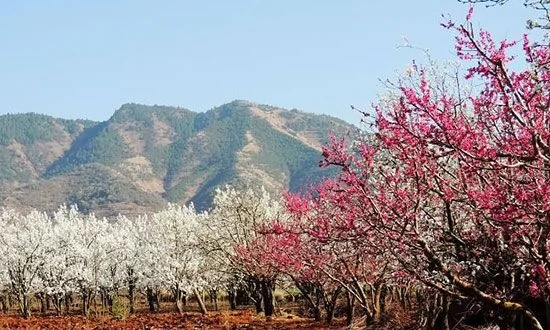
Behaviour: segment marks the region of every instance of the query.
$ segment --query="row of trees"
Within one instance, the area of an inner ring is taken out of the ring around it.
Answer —
[[[62,207],[52,216],[37,212],[24,215],[11,210],[3,210],[0,214],[0,289],[3,294],[16,296],[22,315],[29,318],[31,311],[30,298],[37,297],[43,303],[47,300],[53,303],[56,311],[61,315],[65,300],[75,295],[80,296],[83,315],[89,315],[91,303],[100,297],[104,306],[110,306],[115,298],[123,292],[129,297],[131,312],[138,291],[146,295],[151,311],[156,308],[158,291],[170,290],[175,298],[177,309],[181,311],[184,295],[194,293],[203,312],[207,312],[198,291],[228,289],[231,294],[251,280],[250,275],[244,272],[234,251],[237,245],[244,245],[255,236],[254,227],[266,218],[275,219],[282,210],[282,204],[273,201],[263,189],[256,192],[250,189],[239,192],[229,187],[216,191],[215,206],[209,214],[196,212],[193,207],[171,205],[165,210],[152,215],[129,219],[123,216],[109,220],[79,213],[76,207]],[[257,290],[250,290],[252,298]],[[252,279],[260,284],[264,284],[259,279]],[[261,302],[261,296],[256,300]]]
[[[341,167],[338,177],[324,181],[309,194],[287,195],[286,204],[289,220],[272,222],[252,248],[241,252],[262,261],[264,270],[275,269],[292,277],[299,287],[302,280],[325,294],[325,312],[330,314],[331,299],[341,288],[356,300],[368,322],[378,322],[384,315],[384,306],[389,297],[404,290],[416,292],[417,323],[426,328],[451,329],[462,323],[497,323],[503,328],[550,329],[550,292],[548,251],[550,238],[550,46],[532,43],[525,35],[521,43],[524,60],[522,71],[510,70],[513,57],[509,54],[516,41],[495,41],[487,31],[475,31],[471,22],[471,8],[463,25],[445,21],[444,26],[456,33],[456,50],[459,58],[467,67],[445,72],[431,65],[423,67],[415,63],[403,77],[392,83],[390,92],[376,104],[374,116],[364,111],[364,118],[372,127],[371,132],[351,146],[336,137],[323,149],[324,165]]]

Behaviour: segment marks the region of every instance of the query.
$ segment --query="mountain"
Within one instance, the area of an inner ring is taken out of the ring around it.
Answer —
[[[106,216],[141,213],[158,210],[168,202],[194,203],[198,209],[208,209],[214,188],[224,184],[245,185],[263,185],[273,192],[302,189],[332,174],[330,169],[318,168],[321,147],[327,140],[329,130],[340,136],[356,131],[353,126],[336,118],[252,103],[247,101],[235,101],[201,113],[178,107],[125,104],[105,122],[60,119],[38,114],[13,114],[0,116],[0,206],[54,211],[60,204],[77,204],[80,210]]]

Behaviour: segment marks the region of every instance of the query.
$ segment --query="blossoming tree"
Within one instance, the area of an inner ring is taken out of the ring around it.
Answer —
[[[239,287],[245,287],[249,296],[254,302],[258,312],[264,310],[266,317],[271,317],[274,311],[272,294],[276,273],[272,272],[268,264],[262,263],[266,245],[262,232],[267,223],[283,217],[284,211],[282,204],[271,196],[263,187],[258,190],[247,188],[240,190],[228,186],[223,189],[217,189],[214,198],[212,210],[201,226],[206,229],[201,239],[204,248],[208,255],[208,264],[216,264],[228,282],[226,283],[232,307],[235,307],[236,292]]]
[[[459,59],[468,66],[464,75],[466,80],[475,81],[474,88],[466,95],[453,84],[448,85],[444,79],[434,83],[427,68],[414,64],[411,74],[417,79],[396,81],[393,95],[375,106],[373,140],[351,151],[336,138],[324,149],[325,165],[338,165],[342,170],[333,192],[341,196],[342,208],[355,210],[357,216],[349,218],[348,231],[356,231],[358,240],[375,241],[379,249],[398,262],[401,270],[415,280],[441,292],[454,301],[473,299],[480,308],[490,310],[496,323],[511,324],[525,320],[534,328],[542,329],[541,321],[550,326],[550,288],[548,280],[548,258],[550,197],[550,122],[548,112],[550,101],[550,46],[534,45],[525,36],[522,42],[524,69],[516,71],[509,68],[513,57],[507,53],[517,43],[505,40],[497,43],[486,30],[475,31],[471,22],[471,9],[464,24],[445,23],[444,26],[456,32],[456,48]],[[450,320],[446,319],[443,326],[448,328]]]

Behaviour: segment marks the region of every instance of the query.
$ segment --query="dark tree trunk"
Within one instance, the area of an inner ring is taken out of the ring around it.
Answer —
[[[5,314],[6,313],[9,311],[9,296],[7,295],[2,295],[1,297],[0,295],[0,300],[2,312]]]
[[[209,289],[209,294],[210,302],[213,304],[215,312],[216,311],[218,311],[218,300],[217,289],[211,289],[210,291]]]
[[[73,301],[73,298],[71,293],[69,293],[65,295],[64,303],[65,305],[65,309],[67,316],[70,312],[70,307]]]
[[[317,321],[321,321],[322,317],[321,309],[317,306],[313,306],[311,307],[313,316],[316,322]]]
[[[346,300],[347,304],[346,309],[346,323],[348,326],[352,324],[354,315],[355,313],[355,296],[349,292],[347,292],[346,295]]]
[[[83,316],[87,317],[88,315],[88,309],[89,307],[87,301],[88,301],[86,292],[85,294],[84,292],[82,296],[82,301],[81,312]]]
[[[47,305],[46,300],[47,302],[47,297],[42,293],[41,293],[37,295],[37,297],[40,303],[40,312],[41,314],[45,314],[47,310]]]
[[[88,317],[89,315],[91,304],[91,303],[93,299],[93,293],[90,291],[92,290],[84,289],[86,290],[82,290],[82,307],[81,311],[84,316]]]
[[[135,289],[136,291],[135,279],[133,276],[133,271],[132,269],[129,273],[128,284],[128,290],[129,308],[129,312],[134,314],[135,310]]]
[[[264,305],[264,311],[266,318],[270,318],[272,317],[274,313],[273,292],[273,280],[269,279],[265,279],[261,281],[261,290],[262,298]]]
[[[262,299],[260,298],[256,298],[258,299],[254,299],[254,302],[256,313],[260,313],[263,312],[262,303]]]
[[[112,298],[110,293],[109,293],[108,289],[103,289],[100,291],[100,295],[101,305],[102,309],[108,311],[112,313],[113,311],[113,298]]]
[[[325,292],[324,297],[324,303],[326,314],[325,319],[326,323],[330,325],[332,323],[334,316],[337,301],[343,288],[339,287],[333,291],[332,294],[329,300],[329,296],[328,298]]]
[[[372,286],[370,290],[374,290],[373,295],[373,313],[374,311],[373,319],[375,323],[380,323],[383,312],[383,309],[384,305],[382,300],[383,300],[385,295],[382,293],[384,289],[384,284],[380,283],[379,283]]]
[[[261,281],[256,279],[251,283],[249,283],[249,289],[250,293],[249,298],[253,300],[255,306],[256,312],[257,313],[261,313],[264,311],[262,301],[262,294]]]
[[[299,290],[306,302],[308,307],[311,311],[312,316],[314,317],[315,321],[320,321],[322,317],[321,310],[319,304],[319,300],[320,302],[318,291],[313,283],[309,282],[299,281],[293,278],[292,278],[296,286]]]
[[[406,310],[411,306],[410,301],[408,298],[409,296],[409,289],[405,287],[398,287],[397,290],[398,299],[402,307]]]
[[[155,295],[153,290],[149,287],[147,287],[146,290],[146,295],[149,308],[150,313],[151,312],[155,312],[156,311],[155,306]]]
[[[544,295],[545,309],[545,319],[546,329],[550,329],[550,296],[547,294]]]
[[[247,291],[243,289],[240,288],[236,290],[236,306],[248,305],[250,300],[250,296],[249,296]],[[255,293],[253,290],[252,295],[256,294]]]
[[[442,295],[437,298],[435,304],[434,302],[433,310],[437,311],[434,316],[434,324],[433,329],[450,330],[449,317],[449,313],[450,301],[446,295]]]
[[[227,292],[228,294],[228,298],[230,306],[230,310],[236,310],[237,304],[237,294],[235,289],[234,288],[230,288]]]
[[[55,294],[53,294],[48,301],[52,300],[50,301],[53,303],[55,311],[57,316],[61,316],[62,312],[63,302],[63,297],[61,294],[57,293]]]
[[[325,322],[329,325],[331,325],[333,321],[334,317],[335,309],[333,306],[329,311],[328,309],[325,318]]]
[[[30,318],[31,314],[29,298],[27,295],[23,294],[20,298],[20,309],[22,316],[26,319]]]

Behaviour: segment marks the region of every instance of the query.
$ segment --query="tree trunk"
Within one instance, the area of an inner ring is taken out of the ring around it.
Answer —
[[[152,288],[148,287],[146,289],[146,295],[149,308],[150,313],[151,312],[155,312],[156,311],[155,306],[155,296],[153,291]]]
[[[400,303],[404,310],[410,309],[411,303],[409,299],[409,288],[407,287],[400,287],[398,288],[397,289],[397,293],[398,299]]]
[[[50,298],[54,306],[55,311],[57,316],[61,316],[62,312],[63,297],[61,294],[57,293],[55,294],[53,294]]]
[[[248,288],[248,300],[252,300],[254,303],[255,308],[256,306],[256,313],[258,314],[263,312],[264,311],[262,301],[262,281],[255,278],[250,280],[247,284]],[[243,303],[242,303],[242,305],[247,305]]]
[[[449,322],[449,316],[450,300],[448,296],[444,294],[443,298],[443,302],[442,319],[442,330],[450,330],[451,328]]]
[[[20,309],[22,316],[26,319],[30,318],[31,314],[29,298],[26,294],[22,294],[20,298]]]
[[[89,315],[90,306],[91,300],[91,291],[90,293],[88,289],[82,291],[82,307],[81,311],[83,316],[88,317]]]
[[[324,304],[326,313],[325,320],[328,325],[332,323],[336,306],[337,301],[343,287],[339,287],[333,291],[332,294],[329,300],[325,293]]]
[[[261,290],[262,298],[264,305],[264,310],[266,318],[270,319],[273,315],[274,314],[273,293],[273,280],[271,280],[265,279],[261,281]]]
[[[46,304],[47,305],[46,301],[47,299],[45,295],[46,294],[40,293],[37,296],[38,299],[40,303],[40,312],[41,314],[45,314],[47,310]]]
[[[320,306],[311,305],[313,316],[316,322],[317,321],[321,321],[322,317],[322,313],[320,308],[318,307]]]
[[[350,326],[352,324],[354,315],[355,313],[355,296],[349,292],[346,292],[346,298],[347,303],[346,312],[346,325]]]
[[[209,293],[210,302],[213,304],[215,312],[216,311],[218,311],[218,304],[217,289],[211,289],[210,288]]]
[[[534,313],[523,304],[515,302],[502,300],[495,297],[481,290],[473,284],[462,278],[456,274],[431,251],[426,242],[422,240],[418,240],[418,242],[423,249],[425,255],[430,261],[434,263],[438,270],[440,270],[459,290],[467,295],[496,309],[501,309],[509,313],[520,312],[530,322],[533,329],[540,330],[544,329]]]
[[[429,307],[429,309],[431,312],[430,319],[431,329],[450,330],[449,317],[449,313],[450,301],[447,295],[437,293],[432,303],[434,304]]]
[[[228,294],[228,298],[230,306],[230,310],[236,310],[237,302],[236,300],[237,298],[236,290],[234,288],[230,288],[227,292]]]
[[[66,294],[64,298],[65,312],[68,315],[70,311],[70,306],[72,298],[71,294]]]
[[[182,301],[183,293],[182,291],[177,284],[174,290],[175,308],[177,312],[181,314],[182,313],[184,312],[183,303]]]
[[[160,295],[157,289],[156,291],[155,289],[154,294],[154,302],[156,306],[156,309],[159,310],[160,310]]]
[[[87,317],[90,315],[90,311],[92,302],[94,301],[95,295],[94,291],[90,289],[85,289],[81,291],[82,293],[82,314]]]
[[[296,287],[297,287],[305,300],[313,315],[315,321],[320,321],[322,317],[321,309],[319,305],[319,295],[317,294],[315,296],[315,301],[312,296],[312,292],[317,293],[317,290],[311,289],[314,284],[309,282],[297,281],[296,279],[292,278]]]
[[[198,290],[194,287],[193,288],[193,292],[196,298],[200,308],[201,312],[203,315],[207,314],[207,310],[203,300]]]
[[[112,313],[112,309],[109,307],[108,298],[108,293],[107,291],[102,289],[100,292],[101,307],[103,311],[108,311]]]
[[[550,329],[550,295],[546,294],[544,295],[545,309],[545,319],[546,329]]]
[[[262,303],[262,299],[260,298],[256,298],[258,299],[254,299],[254,303],[256,312],[258,314],[263,312]]]
[[[237,306],[242,305],[248,305],[251,299],[253,300],[256,300],[253,298],[251,298],[251,295],[257,295],[255,291],[252,291],[250,296],[249,291],[242,289],[237,289],[236,294],[236,304]]]
[[[4,314],[8,312],[9,308],[8,295],[2,295],[0,298],[1,307],[2,311]]]
[[[255,306],[256,312],[258,314],[263,312],[262,299],[261,281],[257,280],[254,280],[254,284],[255,285],[251,286],[250,292],[249,299],[253,300]]]
[[[383,284],[378,284],[372,285],[371,289],[374,290],[373,295],[373,317],[374,323],[379,323],[381,320],[382,309],[381,302],[382,290]]]
[[[326,309],[326,311],[325,320],[326,324],[331,325],[332,323],[333,322],[335,309],[334,306],[329,307],[331,308]]]
[[[135,311],[135,280],[132,276],[129,280],[128,285],[128,290],[129,308],[129,312],[133,314]]]

